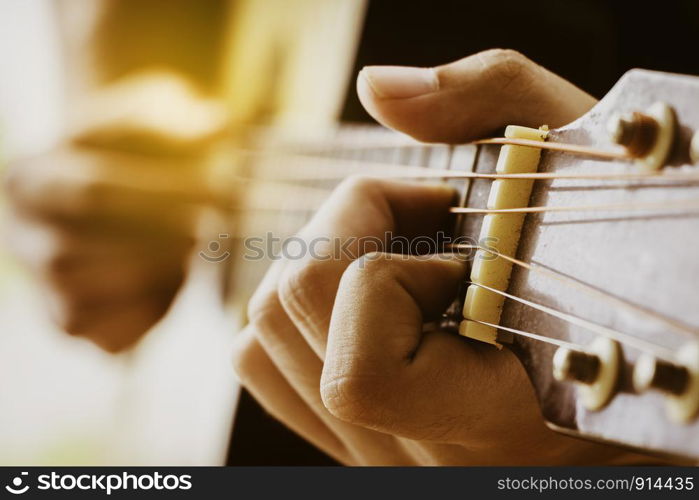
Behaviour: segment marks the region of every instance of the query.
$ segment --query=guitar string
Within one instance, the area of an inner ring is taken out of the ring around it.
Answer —
[[[614,339],[660,356],[664,356],[658,351],[666,351],[665,355],[671,358],[672,353],[665,348],[628,335],[546,307],[502,292],[503,296],[516,300],[565,320]],[[603,152],[580,146],[568,145],[557,143],[542,143],[538,141],[531,141],[531,145],[525,140],[510,141],[498,138],[475,142],[481,144],[511,144],[557,150],[581,155],[596,156],[611,159],[631,159],[630,155],[611,152]],[[616,204],[596,206],[592,205],[577,207],[528,207],[524,209],[504,209],[508,211],[523,211],[527,212],[544,211],[548,208],[557,211],[611,209],[630,208],[629,204]],[[430,168],[429,177],[453,177],[472,178],[477,177],[494,179],[499,178],[524,178],[525,176],[514,174],[481,174],[471,173],[437,172]],[[668,174],[583,174],[584,178],[631,179],[668,178]],[[560,174],[528,174],[528,178],[561,178]],[[656,204],[637,204],[632,206],[638,208],[657,207]],[[468,213],[468,209],[461,212],[460,207],[455,207],[451,210],[456,213]],[[412,173],[401,172],[402,175],[426,175],[426,172]],[[364,162],[344,162],[347,163],[361,163],[363,169],[371,167]],[[475,283],[476,286],[482,286],[496,293],[500,291]],[[535,334],[530,334],[531,338],[546,338]],[[693,200],[682,200],[686,207]],[[398,165],[390,164],[390,168],[402,168]],[[566,177],[573,178],[577,174],[567,174]],[[501,327],[507,331],[516,330],[506,327]],[[675,176],[673,180],[685,180],[689,177],[679,179]],[[519,330],[518,333],[530,333]],[[319,160],[327,162],[328,158]],[[319,179],[316,172],[315,179]],[[541,147],[545,144],[550,147]],[[576,178],[581,178],[579,173]],[[667,203],[662,205],[667,208]],[[332,159],[334,163],[338,160]],[[402,166],[412,168],[416,167]]]
[[[332,192],[331,188],[314,187],[278,182],[261,183],[240,181],[239,185],[247,185],[246,193],[238,193],[246,200],[231,202],[230,189],[217,189],[217,193],[189,200],[194,203],[209,203],[231,213],[251,213],[284,211],[293,212],[303,212],[317,209]],[[468,207],[449,207],[449,213],[478,215],[520,213],[543,213],[619,211],[652,211],[656,212],[693,211],[699,210],[699,198],[663,201],[580,205],[553,205],[496,209]],[[290,196],[294,202],[289,203]],[[255,201],[252,205],[250,199]]]
[[[530,179],[534,180],[562,178],[566,179],[635,180],[657,180],[674,182],[699,181],[699,173],[689,172],[654,174],[639,173],[621,174],[556,173],[504,174],[487,174],[430,169],[425,167],[390,165],[391,175],[386,170],[377,174],[375,166],[385,167],[385,164],[364,164],[362,168],[371,168],[372,172],[367,177],[421,178],[484,179],[490,180],[505,179]],[[664,210],[682,208],[693,208],[699,201],[695,200],[683,200],[667,203],[663,202],[647,205],[637,203],[633,204],[592,205],[566,207],[525,207],[514,209],[502,209],[498,212],[493,209],[483,209],[464,207],[454,207],[450,210],[454,213],[487,213],[562,211],[607,210],[639,210],[657,208]],[[285,189],[300,191],[307,189],[317,195],[323,192],[329,193],[331,188],[309,188],[283,182],[290,177],[279,176],[274,179],[257,179],[234,176],[228,179],[229,183],[266,186],[270,191],[273,186],[278,187],[278,194],[283,196],[268,196],[268,199],[279,200],[288,200],[288,193]],[[225,206],[230,203],[229,189],[223,189],[215,201],[223,202],[224,208],[239,210],[256,210],[257,207]],[[318,205],[291,207],[286,202],[278,209],[295,210],[305,210],[314,208]],[[267,203],[266,207],[258,208],[266,210],[276,210],[274,204]],[[315,174],[311,178],[318,180],[323,177],[314,169]],[[343,178],[348,175],[337,175],[335,168],[332,178]],[[326,161],[321,160],[325,166],[329,166]],[[347,160],[338,160],[346,164]],[[318,158],[310,157],[318,162]],[[677,207],[677,203],[685,205]],[[348,163],[357,164],[352,161]]]
[[[661,212],[671,212],[680,210],[687,211],[699,210],[699,198],[695,199],[672,200],[660,202],[607,204],[594,205],[550,206],[543,206],[497,209],[462,207],[450,207],[448,212],[456,214],[486,215],[491,214],[511,214],[557,212],[621,211],[643,211],[651,210]],[[273,211],[304,212],[316,209],[320,206],[322,200],[307,199],[304,204],[298,203],[294,206],[275,205],[271,203],[266,206],[261,205],[253,207],[236,204],[224,204],[223,208],[233,213],[238,212],[258,212]]]
[[[246,198],[250,198],[254,195],[265,200],[252,206],[248,203],[230,202],[230,190],[221,190],[218,196],[206,197],[196,201],[209,202],[225,210],[233,212],[306,211],[316,209],[333,190],[329,188],[323,188],[303,186],[275,181],[271,181],[267,183],[249,179],[245,180],[239,180],[235,181],[254,188],[246,192]],[[548,205],[544,206],[497,209],[465,207],[450,207],[449,212],[457,214],[476,214],[480,215],[514,213],[569,212],[602,211],[638,211],[651,210],[664,212],[682,210],[699,210],[699,199],[690,199],[653,202],[617,203],[611,204],[562,206]],[[290,193],[296,200],[303,199],[303,204],[296,201],[290,205],[288,201]],[[503,176],[497,178],[513,178]]]
[[[213,196],[205,196],[191,201],[208,202],[227,210],[240,211],[273,211],[278,210],[303,211],[317,208],[320,203],[312,203],[313,200],[320,200],[332,192],[331,188],[303,186],[277,179],[255,179],[235,176],[228,179],[229,183],[219,183]],[[576,179],[594,179],[617,180],[624,179],[680,181],[693,180],[699,181],[699,175],[692,173],[660,174],[618,174],[606,175],[584,174],[480,174],[460,173],[452,176],[453,171],[435,172],[402,173],[395,175],[372,174],[367,177],[443,178],[486,179],[492,180],[501,179],[553,179],[557,178]],[[492,213],[515,213],[618,210],[639,210],[658,209],[665,211],[686,208],[696,208],[699,199],[675,200],[667,202],[620,204],[565,206],[526,207],[506,209],[496,209],[461,207],[451,207],[450,212],[455,213],[487,214]],[[252,206],[240,203],[230,204],[231,184],[244,185],[253,190],[245,193],[249,195],[253,193],[266,199],[264,206]],[[296,199],[304,199],[306,204],[289,205],[288,201],[290,193]],[[282,204],[275,206],[274,202],[283,200]],[[432,170],[424,167],[412,167],[426,170]],[[263,193],[256,193],[257,189]]]
[[[612,179],[616,180],[627,179],[668,179],[668,174],[555,174],[540,173],[532,174],[486,174],[446,171],[439,172],[432,169],[425,169],[431,172],[401,172],[400,175],[412,177],[424,176],[441,178],[524,179],[554,179],[559,178]],[[649,350],[656,354],[657,349],[666,350],[666,348],[638,339],[616,331],[526,300],[476,283],[472,283],[494,292],[588,329],[644,350]],[[632,160],[631,156],[625,153],[598,150],[578,145],[551,142],[529,141],[522,139],[491,138],[472,142],[472,144],[510,144],[537,148],[614,160]],[[451,211],[455,213],[486,213],[552,211],[559,211],[626,208],[630,205],[617,205],[602,206],[562,207],[529,207],[521,209],[513,209],[481,211],[477,209],[465,209],[455,206]],[[510,332],[521,334],[559,345],[563,342],[551,338],[496,325],[490,325]],[[330,161],[337,163],[343,161],[330,158],[309,157],[305,155],[292,155],[297,158],[313,159],[326,163]],[[363,169],[369,168],[376,163],[350,161],[345,163],[361,163]],[[390,168],[424,168],[413,166],[390,164]],[[314,178],[318,180],[317,171]]]
[[[240,149],[236,153],[243,155],[276,159],[285,162],[277,171],[264,164],[256,166],[254,180],[269,178],[259,175],[268,170],[272,170],[271,174],[276,181],[297,180],[340,180],[351,174],[358,173],[371,177],[408,178],[485,179],[527,179],[536,180],[545,179],[598,180],[656,180],[675,182],[699,181],[699,172],[641,172],[619,173],[557,172],[512,173],[508,174],[467,172],[397,163],[380,162],[328,157],[309,154]],[[301,166],[295,165],[290,166],[287,161],[294,159],[304,162]],[[532,141],[538,144],[553,145],[558,143]],[[319,166],[328,172],[321,173],[317,170]],[[345,171],[337,172],[341,167],[345,167]]]
[[[663,322],[677,330],[690,335],[695,336],[696,332],[677,322],[670,319],[624,302],[611,296],[600,292],[607,299],[624,305],[634,310]],[[549,210],[565,210],[567,211],[585,209],[611,209],[608,204],[603,206],[565,207],[548,207]],[[640,205],[617,204],[610,207],[614,209],[628,209],[649,208],[649,205]],[[454,212],[461,212],[468,211],[475,212],[479,209],[472,209],[468,210],[460,209],[455,209]],[[686,208],[688,202],[694,202],[694,200],[684,200],[679,202]],[[648,177],[648,174],[631,174],[635,177]],[[523,210],[530,211],[537,210],[537,207],[530,207]],[[589,289],[581,285],[579,288],[585,289],[589,292],[595,289]],[[667,174],[651,175],[651,177],[662,177]],[[662,203],[662,209],[668,208],[667,203]],[[526,268],[526,263],[519,262],[519,264]],[[515,262],[515,260],[503,255],[503,257]],[[521,211],[516,209],[511,209],[510,212]],[[655,204],[651,206],[658,209],[658,205]],[[576,283],[572,279],[571,283]],[[519,176],[515,173],[514,176]]]
[[[411,143],[410,139],[391,141],[380,143],[355,145],[339,140],[327,142],[322,149],[318,148],[319,152],[333,146],[339,151],[346,152],[396,149],[401,148],[405,149],[414,148],[480,145],[490,144],[499,145],[515,145],[556,151],[560,152],[611,160],[621,160],[630,161],[635,158],[625,150],[604,150],[582,145],[569,143],[523,139],[500,137],[490,137],[453,145],[441,143]]]
[[[632,160],[635,158],[626,151],[620,151],[600,150],[595,148],[574,144],[532,140],[526,139],[515,139],[500,137],[495,138],[488,138],[474,141],[471,143],[482,144],[516,145],[552,150],[584,156],[588,156],[614,160]]]
[[[566,341],[547,336],[499,325],[479,320],[469,319],[469,321],[482,325],[494,328],[512,333],[516,335],[525,337],[542,342],[574,350],[581,351],[587,350],[585,346],[581,344]]]
[[[635,347],[635,348],[674,363],[674,352],[666,347],[602,325],[578,317],[508,293],[473,281],[468,281],[467,283],[474,285],[543,312],[550,315],[587,330],[623,344]]]
[[[585,205],[557,206],[555,205],[498,209],[463,207],[450,207],[450,213],[463,214],[479,214],[483,215],[490,214],[527,213],[558,212],[604,211],[614,211],[618,210],[641,211],[646,210],[669,211],[699,209],[699,199],[686,199],[682,200],[673,200],[654,202],[621,203],[613,204]]]
[[[616,303],[618,307],[626,308],[632,312],[641,314],[649,318],[662,323],[685,335],[694,338],[699,334],[699,329],[691,327],[674,319],[654,311],[649,310],[636,304],[626,301],[607,292],[596,288],[557,271],[529,262],[523,261],[502,253],[494,249],[489,249],[479,245],[463,244],[447,245],[447,249],[459,249],[480,250],[484,252],[489,253],[508,261],[531,272],[553,278],[570,287],[576,288],[589,295],[596,295],[607,301]]]
[[[406,176],[410,177],[481,178],[495,179],[500,178],[555,178],[553,174],[489,174],[470,172],[461,172],[445,169],[439,169],[399,163],[368,161],[292,152],[237,149],[233,153],[246,156],[259,157],[272,160],[284,161],[279,170],[271,172],[276,180],[284,180],[291,179],[295,180],[340,179],[344,177],[345,173],[338,174],[338,167],[344,166],[351,172],[361,172],[367,175],[375,175],[378,171],[385,175]],[[653,173],[611,174],[579,174],[565,174],[565,178],[582,178],[593,179],[597,178],[624,179],[634,178],[641,179],[659,177]],[[315,169],[319,166],[329,171],[330,176],[323,176]],[[255,171],[258,175],[262,171],[270,168],[264,164],[256,166]],[[295,165],[290,168],[288,160],[298,160],[303,162],[302,166]],[[305,170],[309,174],[305,176],[299,174]],[[540,143],[552,145],[556,143]]]
[[[644,180],[675,182],[699,181],[699,172],[651,173],[631,173],[609,174],[581,173],[534,173],[494,174],[432,169],[427,167],[412,167],[416,169],[424,169],[424,171],[407,172],[393,171],[388,170],[380,176],[391,178],[412,178],[421,179],[434,178],[457,179],[477,179],[496,180],[500,179],[527,180],[553,180],[557,179],[618,181],[625,180]],[[371,172],[364,175],[371,177]],[[411,167],[397,167],[405,169]],[[343,177],[337,175],[338,179]]]
[[[323,163],[331,171],[319,174],[317,170],[307,169],[311,172],[306,175],[302,175],[303,168],[298,168],[290,174],[288,168],[281,174],[275,172],[273,177],[258,176],[252,179],[271,179],[279,181],[300,180],[341,180],[352,174],[358,174],[368,177],[388,178],[425,179],[435,178],[440,179],[478,179],[495,180],[500,179],[531,180],[553,180],[557,179],[584,180],[621,181],[626,180],[676,182],[699,181],[699,172],[646,173],[640,172],[607,174],[603,173],[553,172],[500,174],[492,173],[464,172],[407,165],[327,158],[310,157],[315,161]],[[343,165],[348,168],[343,172],[338,174],[336,165]]]

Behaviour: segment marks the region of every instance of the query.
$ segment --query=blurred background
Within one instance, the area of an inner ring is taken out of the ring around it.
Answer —
[[[0,464],[220,464],[226,460],[239,390],[228,356],[246,295],[220,292],[231,285],[231,262],[217,260],[227,248],[219,236],[229,221],[197,203],[227,185],[238,166],[226,153],[255,127],[271,127],[297,137],[323,137],[340,122],[368,122],[352,89],[356,71],[368,64],[438,65],[492,47],[514,48],[600,98],[627,69],[638,67],[699,75],[699,60],[688,55],[699,27],[699,3],[681,0],[652,3],[575,0],[534,5],[520,2],[347,0],[0,0],[0,156],[6,189],[0,196],[3,242],[0,246]]]
[[[40,212],[57,207],[34,207],[59,191],[63,174],[76,169],[75,159],[85,150],[102,158],[112,151],[127,152],[116,168],[134,168],[133,177],[138,178],[144,157],[171,180],[177,169],[205,171],[212,137],[234,132],[236,124],[276,122],[288,126],[320,127],[335,121],[345,92],[356,35],[363,7],[362,2],[176,0],[136,1],[4,0],[0,1],[0,109],[3,168],[40,170],[36,175],[53,180],[48,186],[21,172],[15,176],[39,190],[41,199],[14,203],[11,212]],[[231,341],[239,322],[236,307],[223,307],[220,290],[221,263],[204,261],[193,252],[185,284],[164,316],[139,344],[115,355],[62,330],[75,328],[62,317],[70,306],[62,305],[57,315],[48,289],[65,287],[65,276],[53,277],[45,254],[56,253],[54,235],[72,231],[79,221],[71,220],[68,228],[46,222],[23,244],[22,229],[32,224],[9,216],[7,202],[3,206],[3,243],[0,255],[0,464],[134,463],[215,464],[224,462],[238,389],[230,363]],[[287,66],[305,61],[320,65],[310,81],[303,69],[292,73]],[[117,288],[128,269],[109,277]],[[127,335],[125,322],[107,335]],[[295,27],[295,18],[304,19],[308,31]],[[86,279],[100,281],[104,276],[97,271]],[[158,185],[146,179],[148,189],[158,190]],[[157,221],[159,207],[149,207]],[[217,238],[218,226],[209,237]]]

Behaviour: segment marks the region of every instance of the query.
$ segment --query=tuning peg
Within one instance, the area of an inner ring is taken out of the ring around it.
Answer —
[[[621,364],[621,350],[618,343],[607,338],[599,337],[587,347],[586,351],[576,350],[563,347],[559,347],[553,357],[553,375],[557,380],[573,382],[578,385],[578,392],[585,407],[590,410],[599,410],[610,401],[616,390]]]
[[[633,379],[633,385],[637,392],[642,392],[652,389],[659,391],[665,394],[667,398],[666,407],[669,417],[674,421],[680,423],[687,423],[694,419],[699,411],[699,343],[690,343],[679,350],[676,357],[676,362],[660,360],[651,355],[644,354],[639,357],[634,366]]]
[[[607,130],[611,141],[625,147],[630,155],[635,158],[637,163],[649,170],[656,170],[663,166],[669,155],[674,138],[675,130],[675,112],[667,103],[658,102],[649,107],[645,112],[633,111],[629,113],[612,115],[607,123]]]
[[[601,362],[598,356],[581,351],[561,347],[556,352],[553,359],[553,363],[554,377],[560,381],[568,381],[589,384],[595,381],[598,376]]]
[[[693,134],[693,136],[690,145],[689,152],[690,158],[693,164],[699,163],[699,130]]]
[[[653,356],[648,354],[641,354],[635,364],[633,374],[633,386],[637,392],[643,392],[652,389],[671,394],[678,395],[682,394],[686,390],[689,379],[689,372],[686,367],[660,360]]]
[[[657,135],[659,126],[657,121],[652,117],[637,111],[621,114],[616,114],[611,117],[607,124],[607,128],[611,141],[627,148],[628,152],[635,157],[642,157],[651,149],[655,142]]]

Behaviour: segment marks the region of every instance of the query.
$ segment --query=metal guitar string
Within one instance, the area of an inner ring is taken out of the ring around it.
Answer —
[[[480,250],[494,255],[510,262],[531,272],[550,277],[559,281],[567,286],[575,288],[589,295],[595,295],[600,296],[603,300],[616,303],[619,307],[626,308],[634,313],[637,313],[659,322],[691,338],[696,338],[699,334],[699,329],[691,327],[674,319],[626,301],[609,293],[576,280],[566,275],[551,269],[546,268],[542,266],[520,260],[492,249],[486,248],[479,245],[463,244],[453,244],[447,246],[447,249],[459,249]]]
[[[465,214],[495,214],[518,213],[564,212],[599,211],[608,211],[625,210],[634,211],[639,210],[674,211],[684,209],[688,210],[699,209],[699,199],[676,200],[656,202],[607,204],[591,205],[555,206],[540,206],[515,208],[497,209],[462,207],[450,207],[449,211],[452,213]]]
[[[533,308],[577,326],[620,343],[625,344],[671,362],[675,361],[673,351],[663,346],[659,345],[584,319],[528,300],[476,282],[469,281],[468,283],[482,288]]]
[[[471,319],[472,322],[512,333],[520,336],[529,338],[538,341],[578,351],[585,350],[585,345],[574,343],[534,333],[503,326],[483,321]]]
[[[598,158],[620,160],[630,160],[635,158],[626,151],[615,151],[601,150],[580,145],[563,143],[547,142],[525,139],[499,138],[490,138],[473,141],[474,144],[486,144],[515,145],[539,148],[552,150],[585,156],[598,157]]]
[[[626,151],[622,150],[615,151],[598,149],[591,147],[575,144],[556,142],[546,142],[534,141],[527,139],[523,139],[500,137],[490,137],[471,141],[467,143],[457,144],[461,146],[486,144],[507,145],[517,145],[542,149],[547,149],[562,152],[605,159],[624,160],[631,160],[635,158]],[[369,146],[343,143],[341,140],[331,144],[336,145],[338,150],[345,152],[405,148],[418,148],[425,147],[424,143],[414,143],[403,140],[399,141],[388,141],[384,143],[375,143]],[[441,144],[437,143],[433,145],[452,146],[448,144]]]
[[[673,182],[699,180],[699,175],[692,173],[668,174],[646,173],[612,174],[570,173],[497,174],[483,174],[471,172],[458,172],[403,165],[365,162],[292,154],[294,158],[321,162],[327,167],[329,163],[355,167],[355,171],[370,169],[369,176],[416,178],[511,179],[526,179],[539,180],[563,178],[574,179],[622,180],[665,180]],[[667,348],[547,307],[474,282],[473,284],[484,288],[599,334],[663,358],[672,360],[673,353]],[[453,207],[449,210],[453,213],[527,213],[551,211],[628,210],[694,208],[699,208],[699,200],[680,200],[669,203],[619,204],[546,207],[526,207],[518,209],[504,209],[496,210]],[[546,149],[599,158],[619,160],[632,160],[631,156],[625,153],[598,150],[578,145],[502,138],[492,138],[473,142],[472,144],[509,144]],[[482,323],[490,326],[534,339],[559,345],[566,342],[529,332],[492,324]],[[630,307],[667,323],[684,333],[696,334],[689,329],[668,319],[624,302],[618,301]],[[503,255],[499,255],[517,264],[516,260]],[[320,177],[316,169],[312,178],[316,179]],[[379,173],[370,167],[377,167],[384,171]],[[334,170],[332,178],[341,177]],[[565,343],[577,349],[581,347],[570,343]],[[290,179],[303,179],[297,176]]]
[[[297,160],[303,164],[290,166],[286,163],[278,170],[271,172],[273,181],[340,180],[351,174],[360,174],[368,177],[420,179],[438,178],[453,179],[519,179],[542,180],[564,179],[579,180],[635,180],[642,181],[646,180],[676,182],[699,181],[699,172],[667,172],[593,173],[583,172],[523,173],[507,174],[466,172],[396,163],[366,161],[355,159],[336,158],[317,155],[291,152],[236,149],[236,153],[243,155],[288,161]],[[599,157],[610,155],[616,158],[618,153],[595,150],[575,145],[550,142],[531,141],[540,149],[553,149],[557,151],[567,151],[575,154]],[[489,143],[521,145],[524,139],[491,138],[473,142],[468,145]],[[256,174],[272,168],[257,165]],[[257,175],[252,181],[266,181],[267,177]],[[574,148],[581,148],[585,151],[595,151],[585,154]],[[622,159],[631,159],[625,155]]]

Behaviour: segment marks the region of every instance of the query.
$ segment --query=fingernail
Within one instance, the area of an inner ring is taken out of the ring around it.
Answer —
[[[400,66],[368,66],[363,68],[362,75],[366,80],[373,92],[380,98],[410,98],[437,91],[439,87],[439,81],[433,68],[424,68]]]

